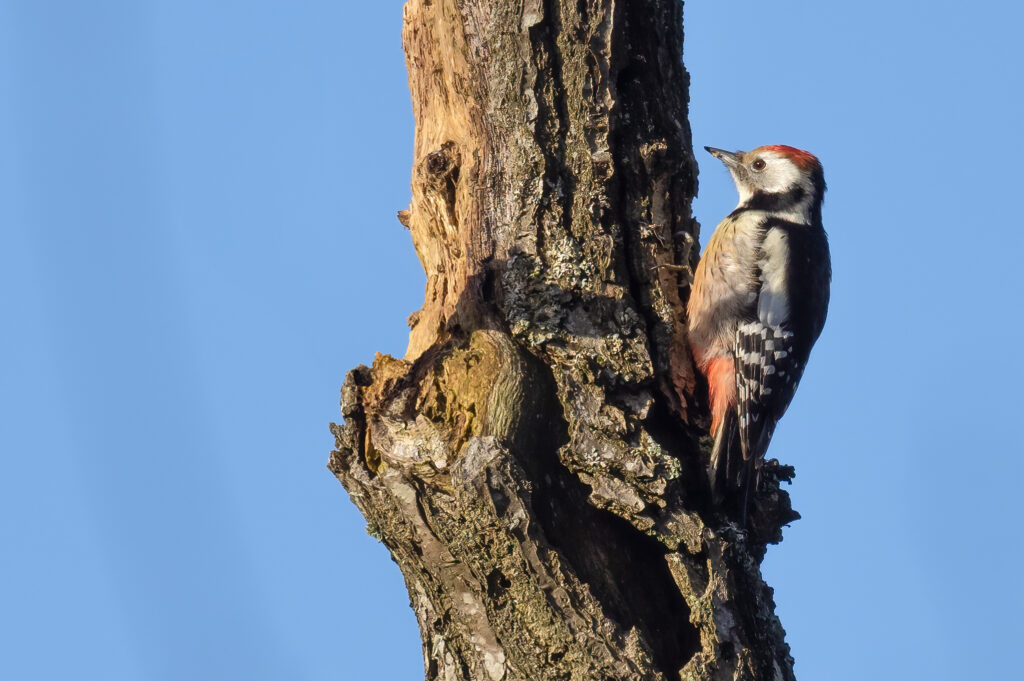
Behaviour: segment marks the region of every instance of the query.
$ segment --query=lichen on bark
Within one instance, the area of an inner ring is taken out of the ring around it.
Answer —
[[[623,3],[610,0],[410,0],[405,7],[403,38],[416,123],[411,206],[401,213],[428,277],[423,308],[410,318],[410,344],[404,359],[378,356],[372,367],[350,371],[342,391],[343,425],[332,425],[337,443],[329,464],[401,568],[422,633],[427,680],[572,679],[792,679],[792,660],[759,566],[767,542],[780,540],[780,527],[794,517],[778,483],[788,472],[779,467],[756,502],[752,528],[741,532],[710,504],[704,468],[707,413],[685,338],[685,302],[700,235],[689,210],[697,180],[687,117],[688,78],[682,63],[682,4],[668,0]]]

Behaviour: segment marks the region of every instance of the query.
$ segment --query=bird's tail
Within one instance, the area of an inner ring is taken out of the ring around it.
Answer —
[[[752,446],[744,447],[746,433],[740,426],[739,418],[735,411],[730,410],[724,416],[716,431],[708,471],[714,504],[730,509],[730,515],[736,513],[742,526],[746,526],[749,504],[757,485],[758,465],[771,435],[761,432]]]
[[[750,498],[757,488],[760,475],[760,465],[763,460],[775,428],[769,425],[753,429],[743,426],[742,420],[744,416],[739,416],[741,421],[737,437],[741,460],[739,468],[738,487],[740,491],[740,522],[742,526],[746,527]]]
[[[742,470],[740,476],[739,482],[740,492],[740,498],[739,502],[740,506],[740,525],[745,528],[747,524],[747,517],[749,504],[752,491],[756,484],[756,468],[758,459],[750,456],[748,452],[743,452]]]
[[[714,441],[709,464],[709,477],[713,498],[716,505],[720,505],[729,496],[733,493],[739,480],[742,457],[738,434],[738,419],[734,410],[728,410],[722,418],[714,435]]]

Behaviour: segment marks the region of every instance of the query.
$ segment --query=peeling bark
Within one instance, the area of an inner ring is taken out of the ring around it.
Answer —
[[[422,633],[427,679],[476,681],[570,679],[793,680],[792,659],[759,567],[767,543],[781,540],[781,526],[796,518],[778,481],[791,478],[792,470],[776,466],[755,501],[750,529],[742,532],[711,505],[704,471],[707,418],[703,381],[696,373],[685,341],[685,302],[697,250],[698,226],[689,212],[697,181],[687,118],[688,77],[682,64],[682,5],[672,0],[410,0],[405,7],[404,38],[416,124],[411,206],[400,212],[428,276],[423,308],[411,317],[409,349],[403,360],[379,355],[373,365],[351,371],[342,390],[344,425],[332,427],[337,443],[329,464],[402,570]]]

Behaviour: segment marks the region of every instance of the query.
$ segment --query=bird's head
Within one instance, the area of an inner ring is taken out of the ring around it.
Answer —
[[[822,167],[818,159],[808,152],[785,145],[766,145],[747,152],[730,152],[706,146],[707,151],[724,163],[732,175],[740,196],[740,205],[748,204],[759,200],[765,203],[783,203],[793,208],[804,207],[811,210],[820,209],[826,187]]]

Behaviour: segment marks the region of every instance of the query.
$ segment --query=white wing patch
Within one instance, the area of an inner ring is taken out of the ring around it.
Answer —
[[[762,242],[759,264],[762,278],[762,285],[758,300],[758,318],[764,324],[771,327],[777,327],[786,322],[789,315],[789,304],[787,290],[787,273],[789,258],[789,250],[786,233],[779,229],[770,229]]]

